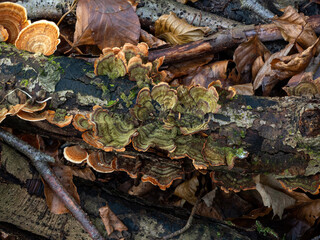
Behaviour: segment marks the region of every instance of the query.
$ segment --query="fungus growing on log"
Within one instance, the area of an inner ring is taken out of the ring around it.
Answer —
[[[43,110],[46,106],[47,104],[46,102],[40,103],[34,102],[32,103],[28,101],[26,105],[22,108],[22,111],[31,113],[36,112]]]
[[[74,145],[74,146],[65,147],[63,153],[64,158],[70,162],[74,163],[79,164],[87,160],[89,155],[87,151],[85,149],[78,145]]]
[[[103,55],[102,55],[95,61],[94,66],[94,73],[97,75],[107,75],[109,78],[114,79],[125,76],[127,72],[127,68],[125,56],[123,52],[118,48],[106,48],[104,49],[103,50]]]
[[[114,171],[114,170],[111,165],[112,165],[112,161],[116,158],[112,153],[109,153],[101,151],[95,151],[91,153],[90,153],[88,158],[87,160],[87,164],[91,167],[98,172],[105,173],[110,173]]]
[[[167,151],[170,152],[174,151],[176,147],[175,144],[174,140],[177,136],[178,132],[178,130],[176,127],[171,129],[165,129],[161,123],[157,122],[153,122],[145,125],[138,128],[138,134],[137,136],[133,138],[132,143],[134,148],[139,151],[146,151],[151,147],[156,147]]]
[[[0,42],[6,41],[8,39],[9,35],[7,30],[1,25],[0,26]]]
[[[74,119],[72,123],[75,128],[80,131],[83,132],[87,130],[91,130],[93,126],[89,123],[89,121],[84,115],[80,114],[76,114],[74,117]]]
[[[61,128],[66,126],[70,124],[72,122],[73,116],[71,115],[67,115],[66,111],[62,110],[59,111],[59,108],[56,112],[51,110],[48,110],[47,113],[48,113],[46,119],[46,120],[52,124],[53,124]]]
[[[140,43],[136,46],[130,43],[125,43],[121,49],[122,52],[124,53],[126,61],[128,62],[131,58],[137,56],[135,55],[140,55],[140,57],[145,58],[149,57],[148,56],[148,46],[146,43],[142,42]]]
[[[20,110],[17,114],[17,116],[21,119],[25,120],[26,121],[31,121],[33,122],[38,121],[42,121],[46,119],[47,118],[47,114],[46,110],[45,112],[27,112]]]
[[[7,115],[15,115],[31,100],[28,100],[28,96],[24,93],[21,91],[12,91],[3,98],[3,102],[0,105],[0,123],[5,119]]]
[[[152,63],[150,62],[144,64],[142,61],[141,57],[138,55],[136,56],[131,58],[128,63],[128,67],[129,79],[132,81],[136,81],[138,86],[140,88],[153,83],[152,79],[150,76],[150,75],[152,68]]]
[[[202,137],[198,135],[181,135],[176,138],[175,141],[176,148],[173,152],[169,154],[169,157],[173,159],[178,159],[182,158],[187,157],[191,159],[196,170],[197,169],[206,169],[210,165],[209,164],[204,158],[202,154],[202,150],[204,147],[205,142],[205,138]]]
[[[7,32],[8,36],[7,42],[10,43],[14,44],[17,38],[20,31],[27,26],[30,25],[30,21],[27,20],[27,14],[26,9],[22,6],[18,4],[9,2],[2,2],[4,3],[0,3],[0,25],[2,25]]]
[[[59,29],[57,25],[53,22],[44,20],[39,21],[35,22],[28,26],[23,29],[19,34],[15,42],[16,47],[21,50],[29,51],[35,53],[41,53],[45,55],[50,55],[54,53],[57,48],[57,45],[61,42],[58,38],[60,33],[59,34]]]
[[[73,123],[73,124],[78,130],[83,131],[87,130],[82,136],[84,140],[89,144],[97,148],[103,149],[105,151],[110,151],[114,150],[119,151],[125,151],[124,147],[131,142],[131,137],[135,134],[136,130],[132,121],[127,117],[123,115],[109,113],[109,111],[99,106],[95,106],[86,119],[83,115],[78,115]]]

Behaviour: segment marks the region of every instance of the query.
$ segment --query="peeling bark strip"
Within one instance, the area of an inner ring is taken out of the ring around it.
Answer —
[[[172,158],[183,155],[191,158],[196,168],[206,168],[215,171],[211,173],[213,180],[225,189],[234,190],[253,188],[255,184],[252,180],[252,176],[261,173],[268,173],[273,174],[291,189],[299,187],[311,192],[318,192],[318,176],[320,169],[320,144],[319,121],[320,98],[298,98],[294,97],[274,98],[267,98],[238,96],[232,100],[227,101],[220,99],[221,108],[218,113],[212,115],[207,132],[209,137],[191,133],[187,138],[179,134],[178,139],[173,138],[171,133],[167,135],[176,147],[168,156]],[[40,101],[52,97],[47,107],[58,112],[71,114],[92,112],[92,106],[99,105],[108,110],[109,116],[114,115],[125,117],[135,105],[136,99],[131,97],[137,95],[138,90],[135,83],[125,78],[111,80],[104,76],[95,77],[92,73],[92,65],[80,60],[63,57],[44,57],[20,51],[9,45],[2,43],[0,47],[0,82],[3,87],[0,91],[0,99],[8,99],[12,102],[16,101],[11,90],[18,89],[26,91],[36,100]],[[71,138],[80,140],[80,133],[72,125],[62,128],[55,127],[44,120],[33,124],[48,135],[63,139]],[[128,144],[127,151],[133,156],[139,153],[139,159],[148,163],[153,160],[144,152],[136,152]],[[157,164],[165,166],[166,162],[174,161],[164,157]],[[10,125],[17,117],[11,117],[9,121],[5,120],[2,124]],[[188,146],[200,146],[191,153]],[[137,158],[129,158],[121,162],[130,161]],[[186,161],[190,163],[190,159],[186,158],[180,161]],[[154,119],[153,122],[161,122],[161,119]],[[109,153],[115,156],[119,153]]]

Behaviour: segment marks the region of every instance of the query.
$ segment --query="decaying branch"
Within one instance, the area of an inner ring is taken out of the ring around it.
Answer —
[[[42,177],[50,187],[65,205],[68,209],[74,216],[82,225],[93,239],[100,240],[104,239],[100,234],[94,225],[91,223],[89,218],[76,201],[68,192],[62,185],[50,168],[48,163],[54,163],[54,159],[47,155],[34,148],[18,138],[7,132],[1,129],[0,130],[0,139],[25,155],[29,158]]]
[[[236,46],[241,43],[245,41],[250,37],[257,35],[262,42],[266,42],[271,41],[278,40],[282,39],[281,33],[277,27],[273,24],[268,24],[259,26],[249,25],[242,25],[231,29],[220,31],[208,37],[207,39],[189,43],[188,44],[173,46],[168,48],[162,49],[151,49],[149,55],[149,60],[151,61],[161,56],[165,56],[165,62],[167,63],[180,61],[195,58],[202,54],[211,53],[216,53]],[[307,20],[315,31],[316,33],[320,33],[320,15],[315,15],[317,16],[312,16]]]
[[[261,173],[272,173],[278,178],[284,179],[293,188],[297,183],[293,182],[294,177],[298,177],[303,179],[316,174],[320,171],[319,158],[320,149],[319,142],[320,134],[319,130],[320,118],[320,99],[288,97],[282,98],[263,98],[252,96],[238,96],[232,100],[221,100],[221,107],[217,113],[213,115],[209,124],[210,128],[207,133],[215,140],[210,144],[216,145],[215,141],[219,142],[219,149],[244,149],[250,154],[246,160],[240,159],[223,166],[209,166],[209,169],[216,171],[214,178],[223,183],[224,187],[232,189],[236,187],[242,189],[256,184],[252,181],[252,176]],[[56,58],[52,57],[48,58],[19,51],[14,47],[1,43],[1,67],[0,78],[1,84],[7,88],[0,90],[1,99],[13,89],[20,88],[28,92],[37,100],[51,98],[49,107],[53,110],[65,111],[70,114],[81,113],[85,115],[92,110],[93,105],[107,106],[111,102],[117,102],[116,108],[109,108],[109,112],[118,113],[128,113],[135,103],[135,99],[129,100],[130,91],[136,87],[135,83],[125,78],[112,80],[105,76],[96,77],[92,74],[93,66],[82,60],[60,57]],[[61,129],[45,121],[31,123],[33,126],[43,131],[43,134],[51,135],[62,139],[77,139],[81,141],[81,133],[70,125]],[[240,178],[249,180],[246,184],[242,185],[240,180],[235,182],[227,180],[228,176],[234,179]],[[143,159],[146,154],[142,152],[136,153],[128,148],[134,154],[139,154],[139,158]],[[3,124],[10,125],[15,116],[8,121],[4,120]]]

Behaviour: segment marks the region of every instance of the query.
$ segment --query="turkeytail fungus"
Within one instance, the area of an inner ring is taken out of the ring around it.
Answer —
[[[41,53],[48,56],[54,53],[57,48],[57,46],[60,42],[59,37],[59,29],[57,25],[53,22],[45,20],[41,20],[36,22],[35,22],[28,26],[23,29],[19,34],[15,42],[16,47],[21,50],[24,50],[35,53]]]
[[[79,164],[87,160],[89,155],[87,151],[85,149],[78,145],[74,145],[74,146],[65,147],[63,151],[63,154],[64,158],[70,162],[77,164]]]
[[[95,171],[103,173],[110,173],[114,171],[114,170],[112,167],[112,163],[115,158],[116,158],[112,153],[108,153],[103,151],[95,151],[91,153],[90,153],[88,158],[87,160],[87,164],[95,170]]]
[[[71,124],[73,117],[73,115],[67,115],[65,111],[59,111],[57,110],[56,112],[51,110],[48,110],[47,113],[46,120],[52,124],[53,124],[61,128],[69,125],[70,124]]]
[[[0,3],[0,25],[2,25],[7,32],[8,35],[7,42],[10,43],[14,44],[17,38],[20,31],[27,26],[30,25],[30,21],[27,20],[27,14],[26,9],[22,6],[18,4],[9,2],[4,2]],[[2,29],[0,33],[3,33]]]
[[[1,25],[0,26],[0,42],[6,41],[8,39],[9,35],[7,30]]]
[[[127,72],[127,66],[125,56],[123,52],[119,50],[119,48],[107,48],[103,49],[103,55],[102,55],[95,61],[94,66],[94,73],[97,75],[107,75],[109,78],[114,79],[125,76]]]

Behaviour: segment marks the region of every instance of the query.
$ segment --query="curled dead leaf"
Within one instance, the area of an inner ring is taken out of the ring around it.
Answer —
[[[239,73],[237,82],[240,83],[250,83],[252,80],[252,73],[251,69],[252,69],[256,59],[260,57],[263,62],[267,60],[270,56],[271,55],[269,51],[259,39],[256,34],[254,37],[243,43],[238,46],[234,53],[233,59],[236,64],[236,66],[238,73]],[[260,67],[262,66],[261,64]]]
[[[167,42],[173,44],[182,44],[203,39],[204,35],[209,32],[210,28],[206,27],[195,27],[187,23],[186,20],[178,18],[175,13],[171,12],[170,11],[170,15],[162,15],[155,23],[155,35],[160,38],[165,40]]]
[[[117,231],[121,232],[123,231],[127,231],[128,229],[122,222],[111,210],[108,205],[105,206],[100,208],[99,210],[100,216],[103,222],[109,236],[112,232]]]
[[[297,41],[304,49],[314,44],[317,38],[315,33],[310,24],[305,21],[309,18],[300,13],[300,14],[291,6],[285,7],[284,14],[280,17],[274,17],[273,20],[274,24],[279,27],[282,35],[285,40],[292,43]]]

